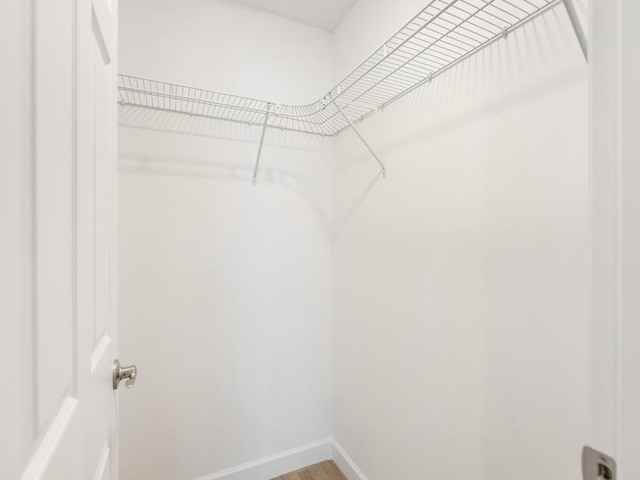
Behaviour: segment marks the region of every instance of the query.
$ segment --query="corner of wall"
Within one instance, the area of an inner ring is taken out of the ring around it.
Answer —
[[[354,461],[346,452],[333,436],[331,439],[332,458],[347,478],[349,480],[368,480],[367,478]]]

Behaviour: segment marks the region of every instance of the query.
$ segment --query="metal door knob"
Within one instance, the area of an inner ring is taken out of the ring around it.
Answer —
[[[134,386],[137,374],[137,367],[134,365],[122,367],[118,359],[115,359],[113,366],[113,389],[117,390],[121,380],[126,380],[125,383],[126,388],[131,388]]]

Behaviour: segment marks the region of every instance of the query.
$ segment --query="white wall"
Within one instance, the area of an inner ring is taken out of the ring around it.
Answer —
[[[121,392],[121,480],[189,480],[330,437],[331,280],[330,233],[330,143],[307,136],[268,130],[256,188],[250,182],[260,132],[259,128],[126,107],[120,110],[120,360],[139,365],[139,378],[135,389]],[[304,101],[308,91],[327,90],[331,82],[331,39],[327,33],[224,2],[209,0],[167,1],[139,0],[121,3],[120,72],[288,102]]]
[[[313,28],[225,0],[129,0],[120,16],[120,72],[136,76],[145,76],[170,82],[289,104],[311,103],[331,88],[332,55],[331,48],[331,35],[325,31]]]
[[[349,131],[340,135],[334,145],[333,196],[334,219],[333,286],[334,298],[333,355],[334,437],[370,480],[409,479],[428,474],[429,478],[507,480],[580,478],[579,454],[587,438],[588,329],[587,308],[588,164],[587,145],[587,69],[565,12],[560,5],[364,122],[360,128],[386,163],[389,178],[380,179],[377,165]],[[334,34],[335,75],[343,75],[421,7],[420,1],[360,0]]]

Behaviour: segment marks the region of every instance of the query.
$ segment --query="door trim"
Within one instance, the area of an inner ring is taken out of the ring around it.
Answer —
[[[636,0],[590,0],[590,147],[590,336],[589,445],[614,457],[619,465],[619,478],[626,480],[640,478],[640,460],[637,453],[640,449],[640,383],[636,365],[640,365],[640,296],[637,291],[640,279],[640,192],[637,186],[640,182],[640,140],[637,130],[640,119],[640,93],[637,86],[640,82],[640,63],[637,59],[637,46],[640,42],[640,34],[636,28],[640,20],[640,6]]]

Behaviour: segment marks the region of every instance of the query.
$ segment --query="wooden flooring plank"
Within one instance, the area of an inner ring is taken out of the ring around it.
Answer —
[[[332,460],[330,460],[314,465],[312,465],[303,469],[280,476],[271,480],[347,480],[337,466]]]
[[[322,467],[327,474],[329,479],[334,480],[332,479],[341,480],[347,480],[346,476],[342,473],[338,466],[337,466],[333,460],[332,460],[321,463]]]
[[[309,478],[304,480],[332,480],[327,475],[321,464],[317,464],[312,466],[307,469],[306,473]]]

